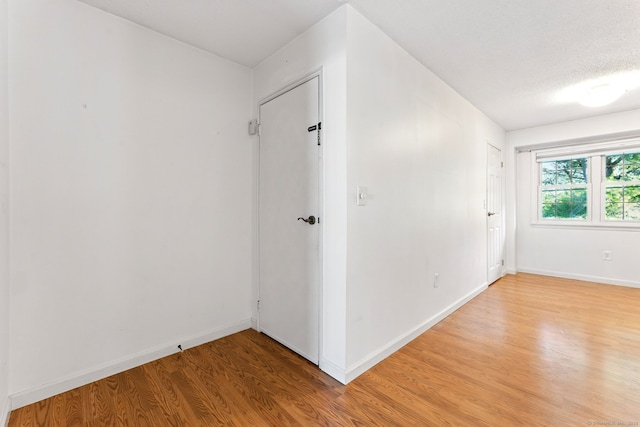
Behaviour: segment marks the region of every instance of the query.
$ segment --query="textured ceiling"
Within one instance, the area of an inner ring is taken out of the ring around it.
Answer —
[[[512,130],[640,108],[640,0],[349,0],[350,4],[385,32],[410,53],[506,130]],[[252,67],[342,4],[341,0],[81,0],[86,3],[236,62]],[[619,100],[607,106],[590,108],[563,97],[570,88],[585,82],[597,81],[613,74],[624,74],[636,89],[629,89]]]
[[[585,107],[571,100],[558,99],[558,95],[573,85],[617,73],[640,71],[640,0],[405,0],[390,2],[386,0],[350,0],[351,4],[415,57],[506,130],[512,130],[632,109],[640,107],[640,81],[636,82],[637,89],[629,91],[612,105],[596,108]]]

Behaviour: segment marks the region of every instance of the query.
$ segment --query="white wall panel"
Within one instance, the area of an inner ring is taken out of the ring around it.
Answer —
[[[8,10],[7,0],[0,0],[0,427],[4,424],[8,409],[9,345],[9,297],[10,293],[9,280],[9,220],[8,213],[9,193],[9,139],[8,104],[8,22],[7,18]]]
[[[251,315],[251,141],[246,131],[251,95],[250,70],[72,0],[11,0],[10,60],[12,236],[11,343],[11,393],[24,393],[168,346],[248,321]]]
[[[349,8],[347,24],[347,49],[348,243],[347,358],[348,370],[356,372],[399,340],[409,335],[486,284],[487,263],[486,192],[486,150],[488,141],[499,147],[504,147],[504,131],[475,108],[356,11]],[[367,206],[357,206],[355,196],[357,186],[367,187],[369,195]],[[439,273],[439,287],[433,287],[434,273]]]

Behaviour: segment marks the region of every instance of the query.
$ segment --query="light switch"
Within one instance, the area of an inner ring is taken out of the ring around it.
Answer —
[[[357,205],[360,206],[366,206],[367,204],[367,200],[368,196],[367,192],[367,188],[365,187],[358,186],[356,195],[357,199]]]

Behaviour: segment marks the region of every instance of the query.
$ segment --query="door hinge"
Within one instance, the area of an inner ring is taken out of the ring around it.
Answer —
[[[261,301],[259,300],[257,300],[257,310],[259,311],[261,308]]]
[[[259,122],[257,125],[257,135],[260,136],[261,136],[261,125]]]
[[[249,121],[248,127],[248,131],[249,135],[256,135],[258,131],[257,129],[258,125],[257,119],[253,119]]]
[[[504,260],[502,260],[501,265],[504,266],[505,264]]]
[[[501,160],[501,167],[504,167],[504,164]]]

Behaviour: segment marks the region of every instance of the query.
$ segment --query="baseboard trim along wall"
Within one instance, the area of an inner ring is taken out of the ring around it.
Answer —
[[[353,380],[398,350],[438,323],[488,288],[488,284],[485,283],[424,322],[415,328],[379,349],[373,352],[368,356],[348,369],[343,375],[345,381],[340,381],[346,384]],[[331,375],[335,378],[341,380],[337,376]]]
[[[347,384],[345,372],[345,369],[340,367],[334,363],[326,359],[321,358],[319,364],[319,368],[324,372],[330,376],[343,384]]]
[[[614,285],[636,288],[640,288],[640,282],[623,280],[601,277],[569,273],[561,272],[540,270],[523,268],[519,268],[517,272],[532,274],[577,280],[591,282]]]
[[[189,336],[175,342],[158,347],[88,370],[27,390],[10,395],[11,410],[19,408],[39,401],[110,376],[142,365],[177,352],[177,345],[180,344],[184,350],[251,328],[251,318],[198,335]]]

